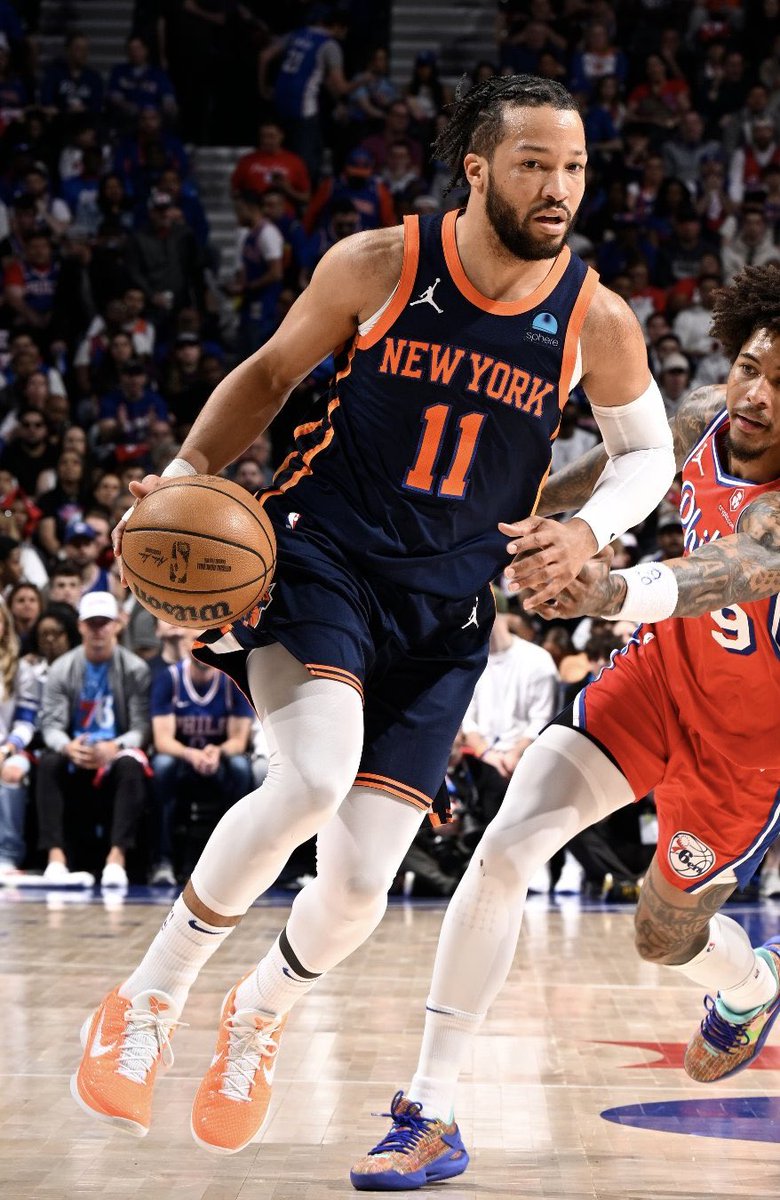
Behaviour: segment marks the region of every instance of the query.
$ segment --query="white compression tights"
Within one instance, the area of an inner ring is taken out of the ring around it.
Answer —
[[[294,849],[324,826],[336,811],[352,785],[359,764],[363,738],[362,706],[357,692],[348,685],[312,677],[302,664],[278,643],[252,651],[248,661],[248,676],[254,705],[261,714],[270,749],[269,770],[262,787],[244,797],[225,813],[213,832],[192,875],[192,886],[203,903],[221,916],[242,916],[260,894],[270,886]]]

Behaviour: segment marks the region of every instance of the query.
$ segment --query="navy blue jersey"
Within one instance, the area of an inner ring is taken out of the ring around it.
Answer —
[[[215,672],[203,690],[199,690],[192,679],[189,662],[185,659],[158,673],[152,683],[150,706],[151,716],[175,716],[175,738],[189,747],[202,748],[209,744],[220,744],[226,741],[228,720],[231,716],[254,718],[254,712],[235,684],[220,672]]]
[[[536,292],[516,302],[494,301],[480,295],[465,276],[455,241],[456,213],[405,220],[403,266],[398,288],[374,326],[341,350],[324,420],[298,428],[295,450],[281,466],[264,501],[276,522],[324,530],[361,569],[413,590],[451,598],[474,595],[507,565],[506,538],[497,530],[497,522],[519,520],[533,513],[551,463],[551,448],[571,386],[582,325],[597,283],[597,275],[565,246]]]

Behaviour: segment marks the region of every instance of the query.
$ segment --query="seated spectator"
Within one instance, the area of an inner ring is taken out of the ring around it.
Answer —
[[[80,177],[84,170],[84,156],[89,151],[98,153],[102,165],[105,151],[98,134],[98,120],[88,115],[69,119],[63,135],[62,146],[59,156],[57,174],[62,184]]]
[[[155,108],[171,121],[175,117],[177,106],[172,84],[167,74],[162,68],[151,63],[149,49],[145,41],[137,35],[131,35],[127,41],[127,60],[112,67],[110,72],[107,93],[107,109],[123,127],[130,126],[144,108]]]
[[[747,76],[744,56],[739,50],[731,49],[723,56],[722,67],[715,72],[703,97],[702,110],[711,126],[719,129],[728,126],[730,115],[738,111],[744,105],[751,82]]]
[[[158,672],[166,670],[180,661],[184,656],[182,645],[185,631],[181,627],[170,624],[158,618],[155,622],[154,627],[156,653],[150,657],[145,657],[153,684]],[[133,623],[132,612],[127,628],[131,628]],[[133,597],[133,605],[141,608],[137,601]]]
[[[244,457],[236,463],[233,479],[238,485],[244,488],[253,495],[270,484],[272,477],[270,470],[265,470],[252,458]]]
[[[383,131],[364,139],[361,145],[370,155],[375,169],[381,171],[386,167],[390,146],[400,140],[405,141],[409,148],[411,162],[422,171],[424,163],[424,154],[421,142],[409,132],[412,124],[409,104],[404,100],[396,100],[388,109]]]
[[[755,118],[751,125],[750,140],[734,151],[729,166],[728,194],[735,205],[742,205],[747,193],[752,193],[761,189],[764,170],[771,166],[780,166],[780,144],[777,138],[775,120],[769,115]]]
[[[597,82],[592,100],[584,115],[584,124],[589,154],[594,155],[597,161],[603,165],[612,161],[613,156],[624,149],[621,132],[625,119],[625,106],[620,98],[620,84],[615,75],[607,75],[600,78]]]
[[[75,562],[65,559],[58,562],[52,569],[47,590],[47,599],[48,605],[65,605],[75,614],[78,609],[82,591],[82,572]],[[123,511],[129,506],[128,502]]]
[[[421,130],[431,133],[435,119],[452,99],[452,91],[440,80],[436,55],[431,49],[417,52],[410,82],[405,90],[406,101],[413,120]]]
[[[615,76],[621,84],[625,83],[628,71],[628,64],[625,54],[612,43],[612,39],[608,25],[601,21],[591,21],[585,31],[582,48],[573,55],[569,85],[571,90],[576,93],[592,94],[599,79],[605,76]]]
[[[702,273],[702,258],[713,251],[713,243],[703,234],[701,218],[694,208],[690,207],[677,215],[673,222],[674,234],[668,241],[659,257],[657,267],[657,281],[663,286],[669,286],[685,279],[697,279]]]
[[[684,551],[683,528],[677,507],[664,503],[659,509],[656,527],[656,537],[657,549],[652,553],[642,557],[640,562],[665,561],[682,556]]]
[[[552,445],[552,471],[561,470],[597,444],[598,438],[594,434],[579,425],[580,412],[575,399],[571,398],[563,408],[558,435]]]
[[[119,477],[115,472],[108,470],[99,473],[86,497],[86,507],[88,511],[101,513],[110,521],[114,505],[121,490],[121,485]]]
[[[398,91],[389,76],[389,62],[387,48],[378,46],[370,56],[365,70],[356,82],[357,86],[353,90],[349,99],[349,117],[351,125],[358,127],[383,121],[388,108],[398,97]]]
[[[28,87],[13,65],[8,37],[4,32],[0,31],[0,120],[4,127],[15,121],[21,121],[25,109],[30,101]]]
[[[101,548],[97,532],[86,520],[76,519],[68,525],[63,538],[63,548],[66,561],[78,570],[80,577],[80,595],[110,593],[118,599],[122,599],[122,588],[116,576],[98,563]],[[50,599],[55,598],[50,591]]]
[[[304,217],[304,228],[308,235],[328,224],[334,205],[348,201],[360,217],[360,230],[376,229],[391,226],[397,223],[392,197],[387,187],[375,173],[373,161],[366,149],[356,148],[348,155],[343,171],[337,176],[323,179],[316,191]],[[405,146],[408,154],[403,163],[407,171],[413,168],[406,139],[399,139],[387,148],[384,168],[388,166],[392,156],[397,154]]]
[[[34,632],[43,607],[43,602],[40,590],[33,584],[23,580],[11,587],[8,598],[8,609],[19,644],[21,655],[34,651]]]
[[[159,394],[148,386],[148,375],[145,365],[137,359],[131,359],[121,366],[119,387],[101,397],[98,404],[98,424],[95,431],[97,445],[105,456],[106,451],[122,448],[126,458],[131,452],[129,447],[147,447],[151,423],[156,420],[167,421],[169,416],[167,406]]]
[[[10,471],[26,494],[33,497],[38,495],[38,483],[41,473],[55,467],[58,459],[57,448],[50,443],[48,426],[43,414],[31,408],[20,413],[17,437],[0,452],[0,468]]]
[[[160,113],[153,107],[146,106],[141,110],[134,133],[121,141],[115,154],[114,167],[128,192],[141,203],[149,196],[161,171],[170,167],[175,168],[183,177],[189,173],[189,161],[182,142],[173,134],[164,130]]]
[[[67,37],[64,58],[54,62],[45,70],[41,87],[41,103],[50,114],[68,115],[87,112],[97,114],[101,111],[103,96],[103,84],[100,74],[88,65],[89,55],[89,42],[82,34],[74,32]]]
[[[99,204],[102,169],[102,158],[99,149],[86,149],[83,155],[82,169],[79,175],[61,182],[61,202],[68,210],[70,217],[69,229],[72,235],[78,234],[89,239],[94,238],[103,219]]]
[[[17,323],[39,330],[44,335],[50,328],[54,310],[61,267],[50,237],[46,232],[33,232],[27,240],[21,256],[7,267],[4,278],[5,301],[16,315]]]
[[[36,224],[38,231],[48,233],[56,241],[66,232],[72,220],[72,213],[67,203],[62,199],[52,196],[49,184],[49,172],[43,163],[37,162],[26,171],[23,182],[24,194],[31,197],[34,203],[36,216]]]
[[[630,281],[630,294],[628,300],[629,305],[635,313],[640,325],[644,325],[653,313],[666,311],[667,297],[665,290],[651,284],[649,268],[645,260],[639,259],[628,268],[628,274]]]
[[[191,181],[183,181],[180,171],[174,167],[167,167],[161,172],[158,183],[158,190],[170,196],[177,220],[182,221],[192,232],[199,247],[205,249],[209,236],[209,226],[207,217],[195,186]]]
[[[714,159],[703,162],[695,203],[696,210],[702,218],[704,230],[708,236],[718,235],[727,217],[733,212],[735,207],[726,190],[726,168],[722,161]]]
[[[669,78],[665,62],[658,54],[649,54],[645,60],[645,81],[636,86],[628,95],[627,105],[628,119],[652,132],[672,130],[677,127],[682,115],[688,108],[690,90],[687,81],[679,78]]]
[[[724,284],[730,284],[735,276],[747,265],[762,266],[780,261],[780,251],[776,245],[765,215],[760,207],[744,205],[738,222],[733,216],[725,222],[721,232],[721,255]]]
[[[720,275],[705,275],[699,278],[692,302],[675,316],[673,324],[674,333],[678,336],[684,354],[691,357],[696,361],[713,351],[715,347],[710,331],[715,296],[721,284]]]
[[[240,157],[231,176],[231,189],[234,194],[250,192],[262,195],[271,187],[279,189],[285,196],[290,212],[298,212],[308,203],[311,193],[311,183],[306,165],[300,156],[284,148],[284,135],[281,125],[272,120],[265,120],[259,125],[257,149]]]
[[[399,141],[391,147],[386,167],[381,177],[394,202],[400,202],[420,181],[420,172],[412,163],[408,148],[405,142]]]
[[[558,684],[558,673],[552,657],[538,645],[512,635],[509,631],[507,600],[501,593],[496,593],[497,614],[490,638],[488,664],[476,687],[462,724],[465,745],[476,757],[472,768],[482,803],[484,824],[488,823],[498,810],[510,779],[524,751],[554,715]]]
[[[142,750],[149,740],[149,671],[142,661],[118,644],[119,625],[116,599],[106,592],[92,592],[80,600],[79,629],[83,644],[60,657],[49,670],[43,690],[40,724],[45,749],[40,756],[36,790],[40,846],[49,855],[44,880],[55,885],[68,882],[68,864],[87,870],[108,843],[101,879],[102,886],[127,885],[126,856],[137,844],[142,825],[146,795],[145,760]]]
[[[683,182],[691,195],[695,195],[701,175],[703,165],[707,162],[719,159],[722,154],[722,147],[716,140],[705,138],[705,125],[702,116],[693,109],[682,114],[676,137],[666,142],[663,149],[663,160],[666,174]]]
[[[177,804],[186,801],[188,809],[196,798],[206,796],[217,808],[215,819],[253,787],[250,763],[247,753],[254,711],[232,681],[214,668],[200,663],[191,656],[192,645],[198,635],[188,629],[181,640],[186,657],[156,674],[152,688],[151,711],[154,754],[152,758],[153,777],[152,786],[158,830],[151,884],[172,884],[176,883],[173,828]]]
[[[662,394],[667,415],[670,419],[675,415],[680,402],[690,389],[691,369],[690,364],[684,355],[680,353],[671,353],[663,361],[658,383]]]
[[[166,193],[155,190],[150,195],[148,207],[149,220],[144,227],[133,232],[129,238],[126,258],[127,272],[134,285],[141,290],[150,306],[151,316],[157,326],[169,321],[174,311],[188,304],[198,305],[202,297],[203,284],[200,257],[194,234],[182,221],[177,220],[172,198]]]
[[[54,487],[40,495],[38,505],[42,515],[37,530],[37,540],[48,559],[56,559],[60,554],[66,529],[73,522],[82,517],[84,506],[83,492],[85,482],[84,461],[75,451],[62,451],[56,465],[56,481]]]
[[[209,396],[211,389],[201,370],[203,350],[199,335],[193,332],[183,332],[176,335],[172,354],[162,386],[180,440],[187,432]]]
[[[19,681],[18,669],[19,645],[6,604],[0,599],[0,875],[12,874],[21,864],[26,854],[25,831],[26,790],[22,785],[23,775],[20,770],[19,758],[29,771],[29,762],[18,753],[23,747],[11,740],[14,713],[17,705]]]

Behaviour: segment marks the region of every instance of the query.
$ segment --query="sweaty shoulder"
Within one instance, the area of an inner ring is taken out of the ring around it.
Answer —
[[[583,385],[592,403],[605,406],[624,405],[639,397],[646,389],[650,381],[646,344],[634,311],[616,294],[599,283],[595,291],[584,322],[581,338],[583,366]]]
[[[349,289],[355,300],[355,311],[359,323],[369,318],[383,305],[399,282],[404,257],[404,236],[403,225],[358,233],[335,244],[323,260],[321,266],[326,266],[332,282]]]

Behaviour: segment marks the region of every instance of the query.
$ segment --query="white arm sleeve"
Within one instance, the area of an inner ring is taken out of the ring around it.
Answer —
[[[592,528],[600,551],[618,536],[643,520],[661,501],[671,485],[676,470],[672,433],[667,420],[662,397],[655,381],[651,380],[650,385],[640,397],[626,405],[611,407],[592,405],[592,410],[600,431],[609,460],[597,482],[590,498],[576,515]]]

